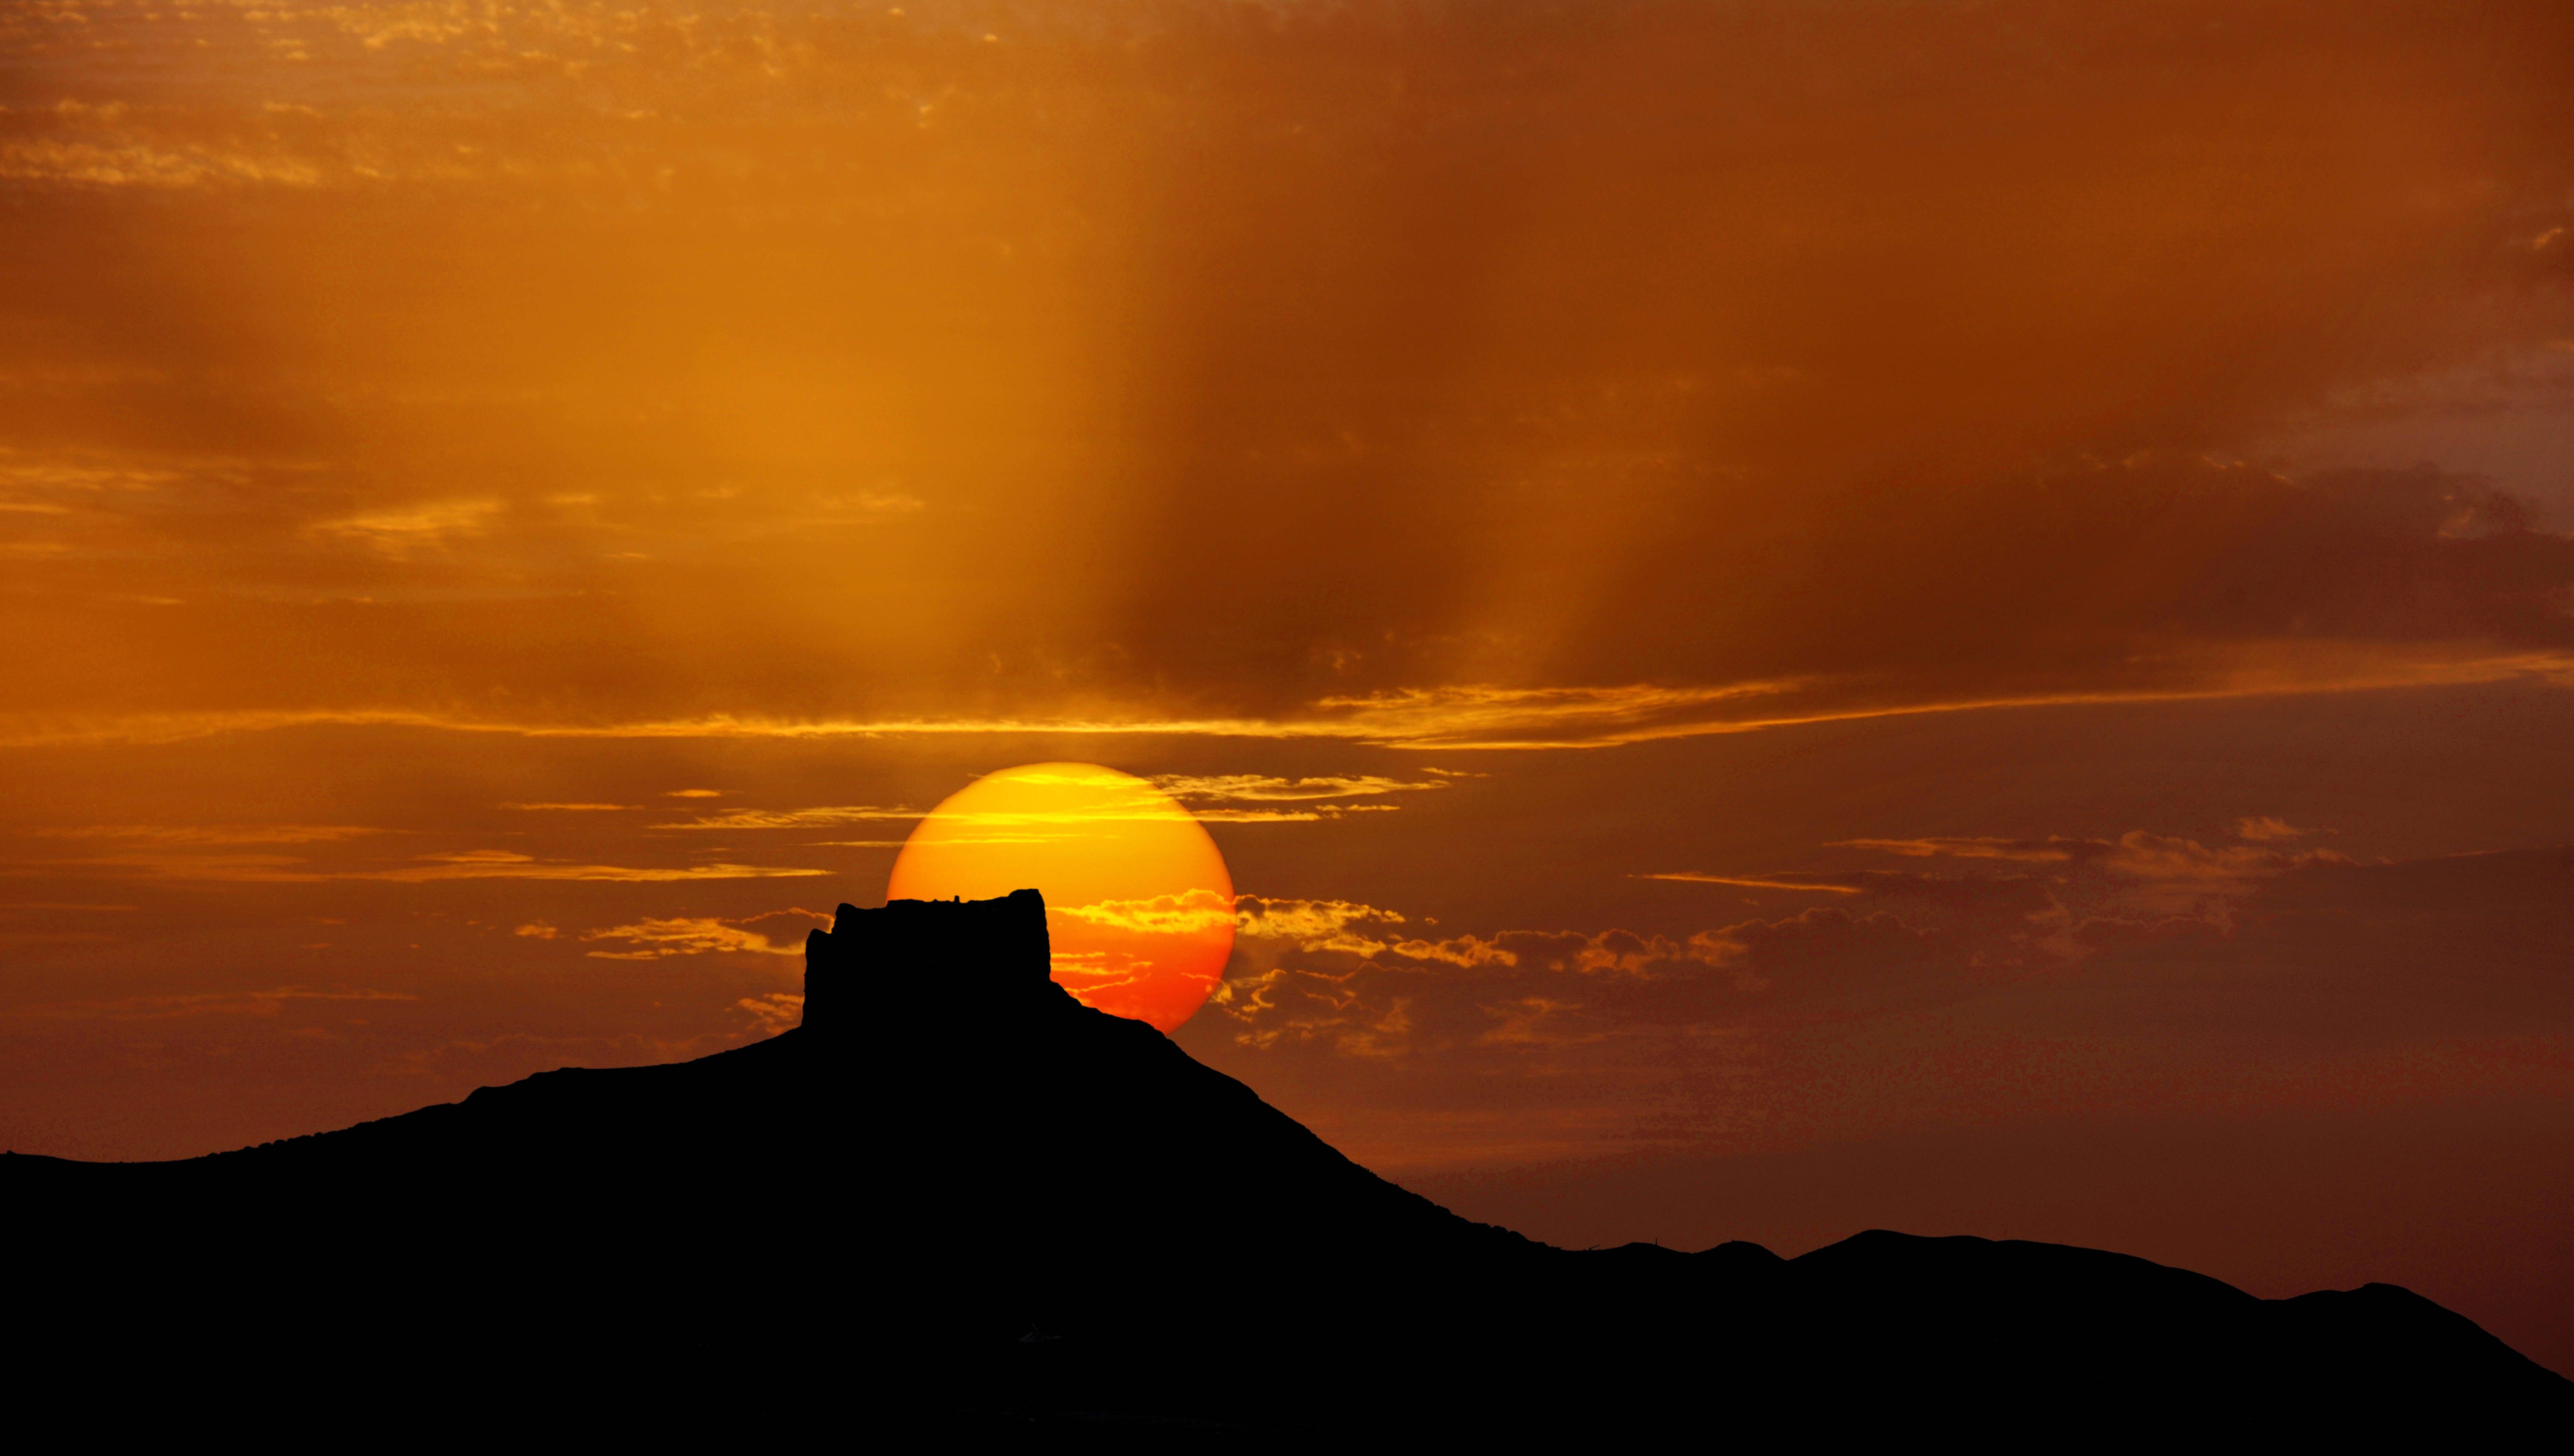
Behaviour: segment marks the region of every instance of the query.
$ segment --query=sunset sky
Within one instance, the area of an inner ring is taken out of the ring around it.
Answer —
[[[1208,825],[1242,901],[1226,980],[1175,1040],[1367,1164],[1458,1209],[1562,1244],[1755,1238],[1791,1254],[1869,1226],[2092,1243],[2196,1268],[2263,1294],[2402,1282],[2574,1373],[2574,10],[2556,0],[1143,0],[905,5],[29,0],[0,18],[0,1147],[86,1158],[174,1158],[394,1113],[551,1068],[685,1060],[794,1024],[802,938],[842,901],[872,905],[918,816],[992,769],[1096,762],[1154,782]]]

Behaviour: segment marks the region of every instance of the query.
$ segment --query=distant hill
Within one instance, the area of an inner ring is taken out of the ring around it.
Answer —
[[[2574,1417],[2574,1389],[2455,1314],[2387,1284],[2266,1302],[2207,1277],[2093,1249],[1872,1231],[1788,1261],[1754,1245],[1561,1251],[1453,1214],[1369,1172],[1145,1025],[1086,1010],[1050,982],[1042,901],[1030,890],[997,901],[848,907],[808,942],[806,1025],[765,1042],[682,1065],[545,1074],[402,1116],[177,1163],[93,1164],[21,1155],[0,1158],[0,1192],[27,1257],[13,1294],[20,1394],[97,1387],[174,1393],[165,1417],[283,1379],[313,1408],[473,1430],[506,1408],[599,1429],[725,1429],[783,1406],[863,1432],[921,1429],[991,1437],[1113,1430],[1127,1445],[1402,1431],[1506,1439],[1868,1437],[1935,1433],[2015,1444],[2502,1433]]]

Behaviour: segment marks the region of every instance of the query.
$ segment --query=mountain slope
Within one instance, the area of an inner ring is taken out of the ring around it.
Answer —
[[[1575,1254],[1463,1219],[1371,1173],[1145,1026],[1081,1008],[1049,980],[1042,901],[1024,893],[991,902],[848,907],[808,944],[806,1025],[769,1041],[678,1066],[551,1073],[398,1117],[181,1162],[114,1165],[0,1157],[0,1189],[31,1258],[15,1289],[34,1367],[93,1372],[82,1352],[115,1348],[118,1368],[228,1385],[280,1367],[329,1372],[343,1394],[428,1378],[455,1412],[482,1409],[496,1370],[547,1370],[512,1400],[604,1399],[713,1421],[720,1392],[770,1382],[865,1392],[863,1424],[1019,1431],[1070,1422],[1134,1432],[1399,1430],[1497,1439],[1643,1437],[1691,1422],[1777,1435],[1963,1430],[2018,1443],[2207,1431],[2496,1433],[2574,1413],[2574,1385],[2529,1363],[2463,1318],[2390,1285],[2266,1302],[2203,1276],[2093,1249],[1872,1231],[1790,1261],[1741,1242],[1691,1255],[1644,1245]]]

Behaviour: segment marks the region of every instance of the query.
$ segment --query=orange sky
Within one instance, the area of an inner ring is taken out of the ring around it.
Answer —
[[[1791,1251],[1873,1224],[2107,1243],[2275,1293],[2378,1277],[2412,1285],[2574,1370],[2574,989],[2565,981],[2574,754],[2574,14],[2555,3],[1371,3],[812,6],[46,3],[0,16],[0,1146],[89,1157],[175,1156],[386,1114],[548,1068],[698,1056],[793,1022],[802,933],[841,900],[871,903],[916,817],[983,771],[1067,759],[1147,777],[1206,820],[1245,900],[1227,981],[1177,1039],[1376,1168],[1558,1242],[1758,1237]]]

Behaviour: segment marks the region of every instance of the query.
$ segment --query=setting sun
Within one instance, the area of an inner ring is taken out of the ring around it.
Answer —
[[[1144,780],[1094,764],[1043,763],[996,771],[942,802],[911,834],[891,871],[885,899],[984,899],[1034,887],[1046,898],[1054,980],[1087,1006],[1171,1032],[1191,1018],[1222,975],[1234,938],[1233,890],[1222,857],[1205,831],[1182,805]]]

